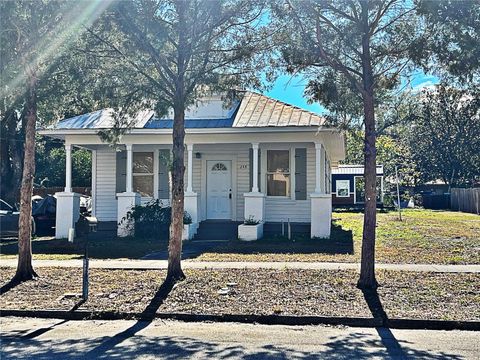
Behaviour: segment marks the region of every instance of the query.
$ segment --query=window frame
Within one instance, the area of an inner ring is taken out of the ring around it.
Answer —
[[[265,196],[269,198],[276,199],[292,199],[293,195],[292,194],[292,186],[295,187],[294,179],[292,179],[292,166],[294,166],[294,158],[292,162],[292,148],[290,147],[288,148],[266,148],[261,152],[265,154],[264,169],[265,169],[263,178],[265,182]],[[287,195],[268,195],[268,176],[278,173],[269,171],[268,170],[268,151],[284,151],[288,152],[288,166],[289,172],[280,172],[283,174],[288,174],[289,178],[287,189]]]
[[[143,196],[140,192],[138,192],[141,196],[143,198],[155,198],[156,191],[155,186],[155,151],[151,150],[153,151],[134,151],[132,157],[132,183],[133,191],[136,192],[134,186],[134,181],[135,177],[151,177],[152,181],[152,194],[147,196]],[[134,171],[135,167],[135,154],[142,154],[140,153],[147,154],[151,154],[152,160],[152,172],[136,172]]]
[[[351,196],[350,185],[350,180],[348,179],[339,179],[335,180],[335,189],[336,189],[335,193],[336,197],[341,198],[348,198]],[[338,184],[339,182],[348,184],[347,188],[348,192],[348,195],[340,195],[339,192],[339,188]]]

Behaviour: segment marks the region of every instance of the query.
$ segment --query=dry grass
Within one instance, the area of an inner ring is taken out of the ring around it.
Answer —
[[[355,286],[358,275],[353,271],[299,270],[231,270],[186,270],[187,280],[175,287],[157,312],[177,312],[199,314],[270,314],[372,317],[361,291]],[[459,320],[480,320],[480,297],[478,290],[480,283],[480,274],[426,273],[378,271],[378,279],[381,285],[378,292],[385,311],[390,318],[405,318]],[[154,271],[96,270],[91,270],[90,297],[80,308],[98,311],[142,312],[152,301],[165,276],[165,271]],[[21,284],[0,297],[0,308],[33,309],[71,309],[80,298],[64,298],[64,293],[81,293],[81,269],[40,268],[40,279]],[[6,282],[14,270],[4,268],[0,271],[2,284]],[[231,282],[236,283],[228,295],[221,295],[217,292]]]

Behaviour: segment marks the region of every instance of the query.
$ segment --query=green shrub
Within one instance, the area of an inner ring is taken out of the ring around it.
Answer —
[[[171,206],[162,203],[159,199],[155,200],[152,200],[143,205],[137,205],[132,208],[121,221],[121,224],[126,226],[128,230],[133,228],[135,232],[135,236],[145,238],[160,237],[161,239],[165,239],[169,237],[169,229],[171,222]],[[192,224],[192,217],[185,210],[183,220],[184,224]]]

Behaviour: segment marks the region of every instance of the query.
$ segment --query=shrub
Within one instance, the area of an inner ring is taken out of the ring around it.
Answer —
[[[168,238],[168,231],[171,220],[171,210],[170,206],[163,204],[160,200],[152,200],[143,205],[139,205],[133,206],[131,210],[127,212],[126,216],[121,220],[121,224],[131,229],[133,226],[135,231],[135,236],[142,237],[152,237],[153,234],[156,238],[159,234],[161,238]]]
[[[135,236],[144,238],[159,237],[166,240],[169,236],[169,227],[171,223],[171,207],[162,203],[159,199],[155,200],[152,200],[143,205],[137,205],[132,208],[121,221],[121,224],[126,226],[128,230],[133,228],[135,232]],[[192,216],[185,210],[183,218],[183,224],[192,224]]]
[[[251,215],[246,219],[244,221],[244,225],[256,225],[260,223],[260,221],[255,219],[253,215]]]

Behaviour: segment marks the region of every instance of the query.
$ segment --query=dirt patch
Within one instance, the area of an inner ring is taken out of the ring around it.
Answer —
[[[362,292],[355,287],[357,276],[356,271],[304,270],[249,270],[229,269],[225,270],[186,270],[187,279],[173,289],[164,303],[158,308],[158,312],[176,312],[198,314],[266,314],[372,317]],[[416,273],[412,272],[378,271],[378,279],[381,284],[378,293],[384,309],[390,318],[438,319],[447,320],[480,320],[479,274]],[[80,309],[103,311],[143,312],[152,301],[165,276],[165,271],[106,270],[92,269],[89,299]],[[80,299],[74,295],[81,293],[81,269],[42,268],[37,270],[41,277],[37,280],[21,284],[0,297],[0,309],[72,309]],[[13,275],[13,269],[3,268],[0,273],[2,285]]]

